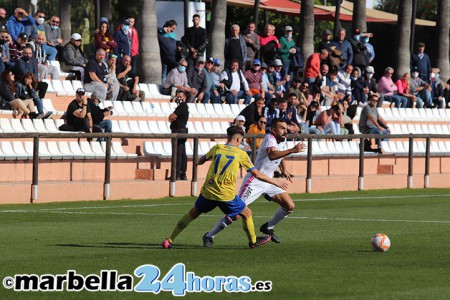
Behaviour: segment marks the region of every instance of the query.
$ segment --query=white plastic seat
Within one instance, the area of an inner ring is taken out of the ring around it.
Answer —
[[[445,133],[442,125],[435,125],[436,133],[439,134],[447,134],[446,131]]]
[[[318,142],[319,141],[312,141],[312,154],[315,155],[323,155],[324,153],[321,148]]]
[[[227,133],[223,131],[221,126],[220,122],[211,122],[212,126],[212,133],[217,134],[225,134]]]
[[[171,99],[171,96],[167,95],[162,95],[159,90],[158,86],[155,84],[148,84],[149,92],[153,97],[154,99],[169,100]]]
[[[148,98],[152,98],[153,95],[151,94],[147,84],[145,83],[138,83],[139,90],[144,92],[147,99]]]
[[[214,108],[213,104],[206,103],[204,104],[207,114],[208,114],[212,117],[210,118],[219,118],[221,117],[219,113],[218,115]]]
[[[58,145],[56,141],[48,141],[47,144],[47,148],[49,152],[51,155],[52,159],[69,159],[73,158],[73,156],[69,157],[65,156],[59,149]]]
[[[133,133],[132,132],[128,124],[128,121],[124,120],[120,120],[118,121],[121,132],[129,133]]]
[[[161,141],[154,141],[153,144],[154,149],[157,154],[158,152],[161,157],[166,157],[166,158],[171,156],[171,152],[167,153],[166,152]]]
[[[51,119],[44,119],[43,121],[46,128],[48,132],[59,132],[59,130],[57,126],[56,125],[55,120]]]
[[[151,104],[152,103],[146,102],[141,102],[142,108],[144,112],[145,112],[148,117],[156,117],[156,113],[154,112],[153,111]]]
[[[45,126],[45,125],[42,119],[33,119],[32,121],[33,125],[37,132],[42,133],[47,133],[49,132]],[[23,119],[22,121],[24,121]]]
[[[106,156],[105,150],[102,147],[101,143],[97,141],[91,141],[90,144],[90,146],[92,150],[96,155],[96,157],[98,157],[102,158]]]
[[[53,87],[51,80],[45,79],[43,79],[42,82],[44,82],[48,84],[47,92],[50,93],[56,93],[55,89]]]
[[[188,133],[193,134],[197,134],[198,132],[197,133],[196,129],[194,125],[194,122],[190,121],[188,121],[187,124]]]
[[[23,129],[27,132],[37,132],[36,128],[34,127],[33,122],[35,120],[29,119],[22,119],[21,121]],[[37,118],[36,120],[38,120]]]
[[[222,104],[218,103],[213,103],[215,104],[208,104],[214,109],[215,115],[214,113],[214,118],[226,118],[228,117],[226,113],[224,112]]]
[[[33,152],[29,153],[25,150],[23,143],[20,141],[12,141],[12,147],[14,152],[18,158],[19,159],[28,159],[33,157]]]
[[[186,153],[187,157],[193,157],[193,143],[188,141],[185,143],[186,149]]]
[[[195,103],[187,103],[189,111],[190,118],[201,118],[201,115],[198,111],[196,106]]]
[[[390,145],[388,141],[381,141],[380,144],[382,153],[385,154],[394,154],[390,148]]]
[[[238,104],[228,104],[230,107],[232,111],[234,116],[232,117],[234,118],[239,115],[240,111],[241,112],[240,108]]]
[[[194,122],[194,126],[197,133],[200,134],[205,134],[207,133],[203,127],[203,126],[202,122]]]
[[[411,133],[408,128],[407,124],[400,124],[401,132],[403,134],[407,134]]]
[[[411,133],[415,134],[417,133],[416,129],[415,124],[407,124],[408,132]]]
[[[202,153],[206,154],[207,153],[208,153],[211,147],[210,148],[209,142],[205,141],[200,141],[199,144],[199,149],[201,149]]]
[[[91,147],[88,141],[80,141],[79,144],[79,146],[81,150],[85,155],[85,158],[100,158],[101,156],[93,152]]]
[[[218,105],[221,105],[224,113],[225,116],[226,114],[226,118],[234,118],[235,116],[235,115],[232,110],[230,105],[226,103],[223,103]]]
[[[44,110],[47,112],[51,112],[55,115],[63,115],[64,113],[64,111],[59,111],[54,107],[51,99],[43,98],[45,99],[42,99]]]
[[[89,158],[93,158],[91,157],[86,157],[85,153],[81,150],[80,145],[75,141],[71,141],[67,144],[69,144],[69,148],[70,152],[74,155],[74,158],[82,159]]]
[[[144,110],[141,104],[141,102],[131,102],[131,104],[134,110],[137,114],[138,116],[143,117],[147,116],[147,112],[145,111]]]
[[[159,129],[161,133],[166,134],[170,134],[171,132],[170,128],[168,126],[168,122],[166,121],[157,121],[157,124]]]
[[[434,154],[440,154],[444,151],[441,150],[437,141],[432,141],[430,145],[430,152]]]
[[[414,119],[413,108],[403,108],[403,110],[404,116],[406,121],[412,121],[416,119]]]
[[[152,111],[155,115],[157,117],[166,117],[166,114],[162,111],[161,106],[159,102],[152,102],[151,105]]]
[[[63,155],[63,159],[71,159],[84,158],[82,157],[75,157],[75,156],[70,150],[68,143],[65,141],[58,141],[57,145],[60,153]]]
[[[425,143],[422,141],[414,141],[414,153],[420,154],[424,154],[426,151]]]
[[[138,115],[138,114],[134,109],[132,103],[133,102],[127,101],[122,101],[122,104],[125,111],[127,112],[128,116],[133,117],[137,117]]]
[[[222,130],[223,133],[226,134],[227,130],[230,126],[230,122],[223,121],[221,122],[220,123]]]
[[[140,127],[139,126],[138,121],[134,120],[129,120],[128,122],[129,128],[132,133],[144,133],[140,131]]]
[[[173,111],[173,109],[171,108],[169,103],[167,102],[161,102],[160,104],[161,110],[164,115],[164,117],[168,117]]]
[[[125,117],[129,115],[128,113],[123,106],[122,101],[113,101],[114,110],[116,111],[118,116],[123,116]]]
[[[212,125],[211,122],[207,121],[203,121],[202,123],[204,131],[209,134],[215,133]]]
[[[11,122],[11,126],[13,129],[15,133],[23,133],[27,131],[23,128],[23,127],[21,123],[20,119],[11,119],[10,122]]]
[[[75,96],[76,92],[76,91],[72,85],[71,81],[69,80],[62,80],[62,85],[65,91],[67,96]]]
[[[160,130],[156,121],[152,120],[150,121],[148,121],[148,126],[150,130],[151,133],[158,134],[162,134],[161,130]]]
[[[151,133],[152,133],[149,127],[148,122],[143,120],[139,120],[138,123],[139,129],[141,133],[146,133],[144,134]]]
[[[79,80],[72,80],[71,82],[74,90],[76,91],[77,89],[82,88],[83,88],[83,85],[81,81]]]
[[[41,141],[39,143],[39,159],[51,159],[52,157],[51,153],[48,150],[45,142]],[[33,153],[33,142],[31,141],[25,141],[24,144],[26,152],[30,154],[32,157]]]
[[[162,142],[162,143],[165,153],[169,154],[171,157],[172,153],[172,145],[171,141],[168,141],[166,140]]]
[[[197,110],[201,116],[201,118],[211,118],[211,116],[207,111],[205,105],[202,103],[197,103],[195,104],[197,109]]]
[[[153,142],[151,141],[145,141],[143,147],[144,155],[147,156],[159,157],[160,155],[160,153],[156,152],[156,151],[153,146]]]
[[[29,155],[28,154],[26,155],[18,156],[15,152],[10,141],[1,141],[0,139],[0,146],[2,153],[3,159],[8,160],[13,160],[28,159]]]
[[[64,88],[61,81],[59,80],[51,80],[53,88],[57,95],[58,96],[67,96],[67,93]]]

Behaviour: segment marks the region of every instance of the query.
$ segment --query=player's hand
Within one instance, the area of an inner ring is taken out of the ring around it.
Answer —
[[[294,153],[297,153],[305,151],[305,149],[308,147],[303,143],[299,143],[295,145],[292,149]]]
[[[287,182],[285,181],[280,180],[276,181],[276,186],[284,190],[287,190],[288,186]]]
[[[284,177],[285,175],[286,180],[287,180],[292,183],[293,183],[292,179],[291,178],[291,174],[288,172],[283,172]]]

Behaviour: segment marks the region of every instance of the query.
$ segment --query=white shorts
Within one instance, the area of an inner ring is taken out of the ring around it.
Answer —
[[[254,176],[250,176],[245,178],[238,195],[247,205],[251,204],[253,202],[263,194],[268,194],[270,197],[286,192],[286,191],[276,186],[269,183],[264,182],[255,178]]]

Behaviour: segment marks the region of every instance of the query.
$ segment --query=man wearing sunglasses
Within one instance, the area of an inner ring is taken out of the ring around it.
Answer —
[[[47,40],[47,44],[54,47],[59,51],[62,47],[63,42],[61,37],[60,18],[57,16],[52,16],[50,19],[49,23],[45,26],[45,35]]]
[[[260,117],[258,121],[251,125],[250,126],[248,131],[247,134],[265,134],[266,132],[265,128],[267,123],[267,121],[265,117]],[[263,140],[263,138],[257,138],[256,141],[256,149],[259,149]],[[251,138],[247,138],[247,142],[251,147],[252,145],[253,139]]]

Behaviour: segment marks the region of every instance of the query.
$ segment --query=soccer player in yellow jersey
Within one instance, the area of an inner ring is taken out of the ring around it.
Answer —
[[[201,165],[207,161],[212,159],[205,182],[201,190],[201,192],[194,205],[178,222],[170,236],[163,241],[162,246],[167,249],[171,248],[174,240],[178,234],[186,228],[190,222],[197,218],[202,213],[206,213],[211,211],[218,206],[227,216],[234,220],[241,216],[243,220],[243,226],[249,240],[249,245],[251,249],[270,241],[271,236],[256,237],[251,211],[236,193],[235,188],[238,173],[241,166],[258,179],[274,185],[286,190],[288,185],[284,181],[272,179],[255,168],[246,152],[238,148],[244,136],[244,131],[239,126],[232,126],[227,129],[227,143],[214,146],[207,154],[199,159],[198,164]]]

